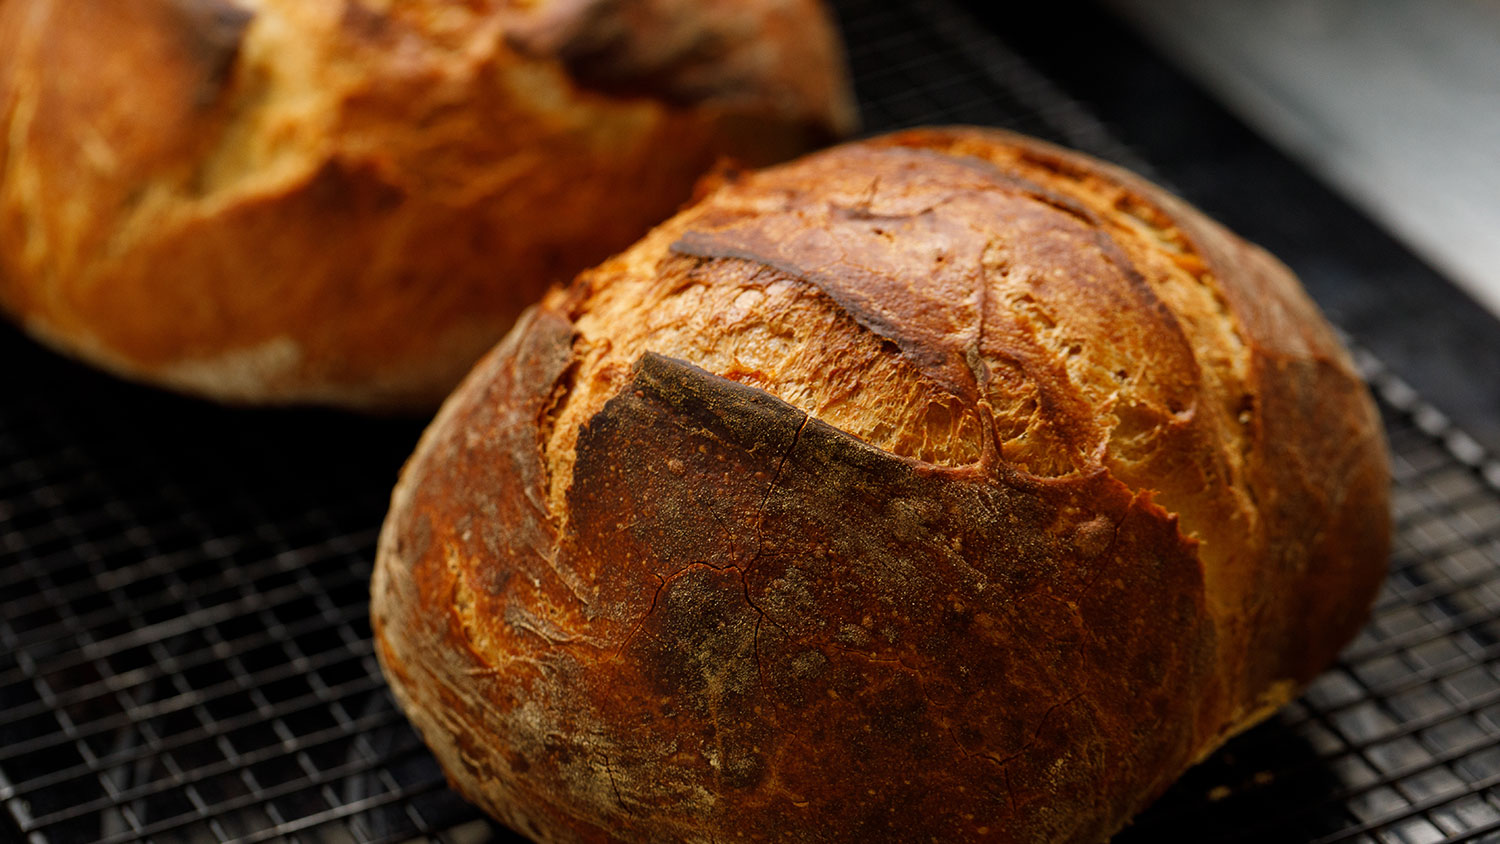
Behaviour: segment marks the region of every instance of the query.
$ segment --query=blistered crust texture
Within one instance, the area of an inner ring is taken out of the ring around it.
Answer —
[[[0,3],[0,306],[46,343],[124,374],[225,400],[431,408],[545,289],[631,243],[689,198],[693,181],[722,157],[763,164],[785,159],[850,129],[852,106],[836,36],[820,0],[474,0],[8,0]]]
[[[1288,700],[1333,658],[1362,622],[1382,576],[1388,544],[1386,460],[1377,415],[1346,354],[1285,268],[1155,187],[1105,164],[1000,131],[939,128],[877,138],[735,178],[532,311],[447,402],[402,475],[381,539],[372,600],[379,655],[398,698],[460,791],[518,830],[547,842],[1089,842],[1107,839],[1193,763]]]

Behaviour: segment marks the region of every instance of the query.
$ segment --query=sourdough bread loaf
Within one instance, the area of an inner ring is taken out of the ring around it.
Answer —
[[[628,245],[688,199],[694,181],[721,156],[768,164],[824,143],[852,126],[852,105],[835,32],[819,0],[400,0],[2,0],[0,21],[0,304],[31,333],[58,348],[127,376],[228,401],[325,403],[363,408],[432,408],[542,291]]]
[[[1287,268],[1161,190],[1115,167],[1029,139],[988,129],[917,130],[847,145],[732,180],[529,312],[448,401],[404,471],[380,540],[372,612],[380,659],[398,699],[462,793],[516,829],[544,842],[1086,842],[1106,840],[1191,765],[1292,698],[1358,630],[1382,578],[1388,549],[1387,468],[1379,418],[1347,355]]]

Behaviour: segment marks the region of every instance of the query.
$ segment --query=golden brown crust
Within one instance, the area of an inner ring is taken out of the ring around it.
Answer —
[[[1281,704],[1325,666],[1359,626],[1381,578],[1388,539],[1384,453],[1377,417],[1346,356],[1286,268],[1144,181],[1087,158],[992,129],[911,131],[842,147],[728,182],[637,244],[546,299],[449,401],[403,473],[381,541],[372,608],[380,654],[398,696],[460,790],[510,824],[544,841],[803,841],[1103,841],[1195,761]]]
[[[312,401],[375,407],[432,406],[543,290],[633,241],[688,197],[693,181],[723,155],[763,164],[791,156],[850,128],[852,107],[832,25],[816,0],[717,2],[554,0],[533,3],[342,0],[29,0],[0,4],[0,305],[45,341],[128,375],[228,400]],[[623,88],[602,90],[603,75]]]

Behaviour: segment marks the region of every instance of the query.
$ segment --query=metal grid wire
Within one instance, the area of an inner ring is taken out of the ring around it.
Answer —
[[[125,385],[50,356],[7,329],[0,336],[6,406],[0,409],[0,824],[0,838],[38,842],[291,840],[332,842],[516,840],[455,796],[386,693],[371,651],[366,605],[375,533],[400,461],[415,441],[419,426],[318,413],[228,410]],[[1397,544],[1391,575],[1371,623],[1338,665],[1297,702],[1196,769],[1120,838],[1130,841],[1500,842],[1500,466],[1367,355],[1362,362],[1379,394],[1395,457]],[[992,123],[1043,136],[1144,169],[1095,119],[985,32],[939,0],[902,5],[875,0],[846,0],[839,5],[869,129],[937,122]]]

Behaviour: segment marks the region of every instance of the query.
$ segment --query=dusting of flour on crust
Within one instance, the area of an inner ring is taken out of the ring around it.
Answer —
[[[163,369],[160,375],[162,381],[173,388],[216,396],[229,400],[244,400],[276,393],[278,384],[292,383],[303,358],[301,346],[289,337],[280,336],[256,345],[209,357],[180,362]]]

